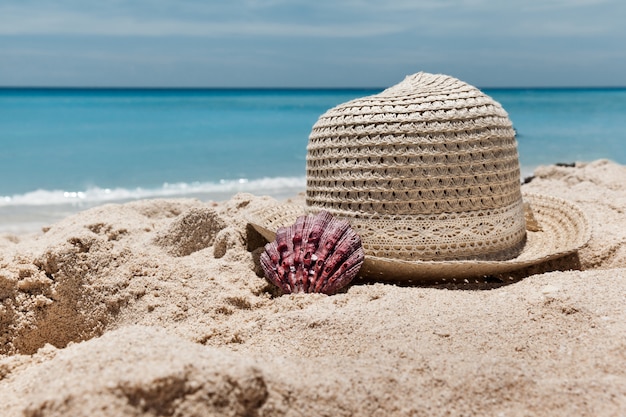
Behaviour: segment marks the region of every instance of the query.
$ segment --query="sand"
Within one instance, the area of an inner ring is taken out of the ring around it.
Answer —
[[[541,166],[524,189],[563,197],[578,203],[588,216],[593,233],[590,243],[577,254],[578,270],[541,272],[513,281],[495,281],[443,287],[427,287],[356,281],[344,293],[333,295],[280,295],[260,275],[257,261],[262,239],[246,226],[245,211],[267,204],[270,198],[241,194],[220,204],[188,200],[153,200],[98,207],[67,218],[35,236],[4,236],[0,238],[0,411],[1,416],[445,416],[466,415],[522,416],[539,415],[613,416],[626,415],[626,167],[605,160],[568,167]]]

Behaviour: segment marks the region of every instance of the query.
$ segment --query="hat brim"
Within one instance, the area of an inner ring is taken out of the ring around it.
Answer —
[[[381,281],[410,281],[420,283],[430,283],[481,276],[496,275],[514,271],[572,254],[586,244],[590,238],[590,230],[584,212],[574,204],[559,198],[537,194],[523,193],[523,200],[531,206],[533,214],[541,229],[537,231],[527,230],[527,238],[522,252],[515,258],[503,261],[462,260],[458,261],[411,261],[365,255],[364,263],[359,272],[360,277]],[[248,219],[253,228],[269,241],[275,240],[275,231],[280,227],[293,224],[298,217],[306,213],[306,207],[293,204],[283,204],[252,212]]]

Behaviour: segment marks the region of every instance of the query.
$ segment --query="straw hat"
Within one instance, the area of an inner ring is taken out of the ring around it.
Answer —
[[[298,216],[323,210],[347,220],[361,237],[366,257],[359,275],[377,279],[427,281],[495,274],[516,270],[575,252],[589,240],[589,229],[583,212],[572,203],[554,197],[521,194],[519,162],[514,130],[507,114],[499,103],[477,89],[453,77],[419,72],[378,94],[350,101],[327,111],[313,127],[308,143],[306,206],[278,204],[251,213],[249,220],[254,228],[271,241],[277,228],[293,223]]]

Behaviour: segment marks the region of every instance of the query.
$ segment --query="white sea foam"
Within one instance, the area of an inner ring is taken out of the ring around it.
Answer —
[[[37,233],[45,226],[50,225],[68,216],[83,210],[107,203],[121,203],[142,199],[165,198],[196,198],[206,201],[223,201],[240,192],[246,192],[257,195],[267,195],[280,199],[285,199],[305,190],[305,177],[283,177],[275,178],[225,180],[217,182],[204,182],[165,184],[157,188],[113,188],[113,189],[94,187],[83,190],[39,190],[11,196],[0,196],[0,234],[16,234]]]
[[[0,207],[21,206],[51,206],[58,205],[89,206],[105,203],[154,198],[199,197],[204,199],[221,200],[226,199],[239,192],[247,192],[258,195],[284,196],[289,193],[293,194],[305,190],[305,177],[280,177],[276,178],[225,180],[217,182],[202,182],[165,184],[157,188],[107,188],[93,187],[83,190],[39,190],[11,196],[0,196]]]

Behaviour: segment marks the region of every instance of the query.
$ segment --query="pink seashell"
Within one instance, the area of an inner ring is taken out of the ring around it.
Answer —
[[[315,216],[300,216],[292,226],[279,228],[275,240],[265,246],[265,252],[260,255],[260,262],[267,279],[286,293],[306,293],[317,292],[327,294],[333,294],[348,285],[357,274],[364,260],[364,253],[359,235],[353,231],[348,222],[334,218],[329,212],[321,211]]]

